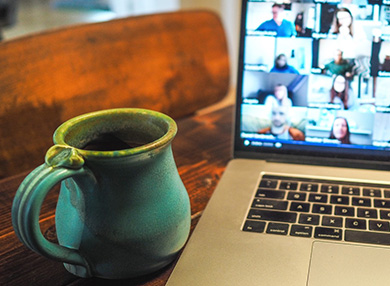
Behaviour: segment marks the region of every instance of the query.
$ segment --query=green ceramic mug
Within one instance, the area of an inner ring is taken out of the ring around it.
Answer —
[[[79,116],[62,124],[54,133],[54,146],[47,151],[45,163],[30,173],[21,184],[16,194],[12,208],[12,216],[14,228],[20,240],[31,249],[46,257],[63,262],[68,271],[80,277],[89,277],[93,276],[111,279],[120,279],[133,277],[153,272],[169,264],[183,246],[188,238],[190,226],[190,205],[188,195],[177,171],[170,144],[178,130],[174,120],[163,114],[149,110],[125,108],[100,111]],[[39,221],[40,208],[48,192],[61,181],[61,188],[56,211],[56,228],[59,245],[45,239],[40,230]]]

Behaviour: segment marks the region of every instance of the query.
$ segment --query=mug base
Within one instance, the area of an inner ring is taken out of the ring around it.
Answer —
[[[128,279],[136,278],[156,272],[162,269],[167,266],[174,261],[174,260],[176,256],[175,254],[173,257],[162,262],[157,265],[146,270],[140,272],[134,273],[129,273],[126,275],[120,276],[100,275],[95,273],[91,273],[86,269],[88,268],[78,265],[74,265],[66,263],[62,263],[67,271],[76,276],[82,278],[90,278],[94,277],[98,278],[111,280]]]
[[[76,265],[65,263],[63,264],[66,270],[72,274],[79,277],[84,278],[89,278],[93,276],[88,272],[87,268],[79,265]]]

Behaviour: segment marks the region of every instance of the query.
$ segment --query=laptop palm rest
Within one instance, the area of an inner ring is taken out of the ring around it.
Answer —
[[[389,277],[390,249],[379,247],[362,246],[321,242],[315,242],[313,243],[311,260],[307,286],[320,286],[331,285],[335,286],[348,285],[360,286],[367,285],[388,285],[389,281]]]

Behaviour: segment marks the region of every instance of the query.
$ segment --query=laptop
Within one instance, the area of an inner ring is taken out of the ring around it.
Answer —
[[[240,44],[234,136],[234,154],[166,285],[289,285],[389,285],[390,254],[390,87],[390,0],[363,0],[341,1],[337,0],[291,1],[284,3],[268,1],[242,0]]]

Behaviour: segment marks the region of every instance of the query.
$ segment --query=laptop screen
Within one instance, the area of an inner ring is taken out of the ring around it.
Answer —
[[[235,151],[248,151],[252,153],[309,155],[389,161],[390,141],[390,0],[314,0],[289,1],[285,2],[243,0],[239,70],[238,75],[238,104],[235,137]]]

